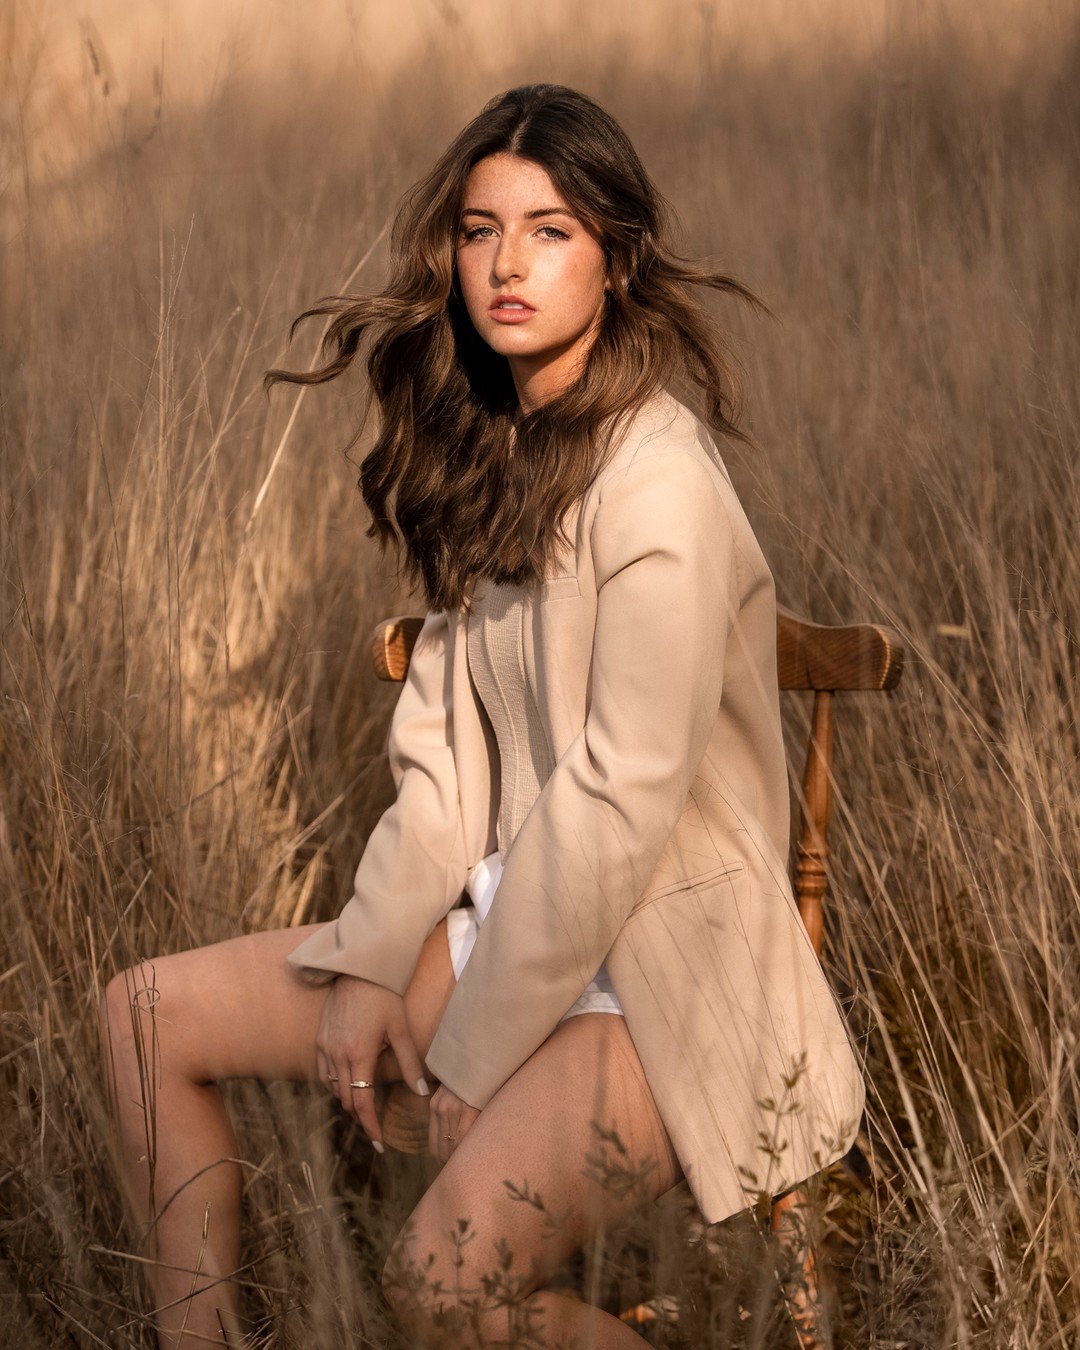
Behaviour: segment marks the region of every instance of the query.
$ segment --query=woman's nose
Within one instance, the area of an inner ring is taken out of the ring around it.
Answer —
[[[495,257],[493,265],[493,272],[501,283],[513,276],[519,278],[524,277],[525,267],[523,251],[519,243],[504,236],[500,242]]]

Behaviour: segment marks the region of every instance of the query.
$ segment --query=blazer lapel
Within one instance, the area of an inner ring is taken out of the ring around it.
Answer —
[[[466,854],[470,867],[497,847],[496,826],[499,808],[498,745],[469,670],[467,651],[467,617],[463,608],[459,608],[451,614],[449,658],[452,662],[453,740]]]

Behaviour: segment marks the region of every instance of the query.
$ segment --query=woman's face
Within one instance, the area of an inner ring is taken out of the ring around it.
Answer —
[[[467,310],[479,335],[497,352],[508,358],[523,409],[529,410],[556,394],[574,379],[597,331],[604,301],[606,263],[598,233],[576,217],[542,166],[503,151],[475,163],[467,178],[456,253],[459,280]],[[514,296],[527,308],[499,307],[499,298]]]

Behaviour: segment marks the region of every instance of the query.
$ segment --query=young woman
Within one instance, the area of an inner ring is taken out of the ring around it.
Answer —
[[[597,1126],[615,1130],[654,1198],[685,1177],[709,1223],[802,1180],[845,1153],[857,1130],[864,1088],[843,1022],[799,918],[787,877],[788,797],[777,688],[775,586],[708,427],[743,441],[727,349],[685,287],[701,283],[760,304],[739,282],[680,260],[667,246],[664,205],[623,131],[593,100],[562,86],[530,85],[492,99],[404,199],[394,228],[390,282],[375,297],[335,298],[304,314],[332,314],[325,367],[306,375],[271,370],[267,381],[323,382],[347,369],[366,331],[375,329],[367,366],[382,425],[359,480],[377,538],[395,540],[429,607],[392,720],[388,749],[397,795],[374,829],[356,871],[354,893],[335,922],[242,937],[154,961],[157,1165],[149,1197],[137,1035],[145,970],[126,970],[109,984],[103,1010],[115,1080],[123,1186],[137,1220],[175,1196],[154,1223],[154,1288],[161,1344],[239,1334],[235,1294],[240,1190],[235,1141],[215,1084],[229,1077],[313,1079],[327,1086],[382,1152],[373,1085],[401,1078],[430,1099],[430,1147],[443,1165],[387,1258],[384,1287],[404,1320],[429,1333],[454,1296],[404,1296],[395,1272],[434,1253],[425,1281],[455,1288],[449,1231],[467,1216],[478,1236],[462,1250],[461,1286],[478,1288],[500,1237],[534,1276],[523,1292],[552,1345],[590,1334],[599,1347],[640,1343],[617,1319],[545,1287],[574,1250],[632,1201],[587,1176]],[[526,1182],[567,1222],[551,1233],[541,1212],[508,1196],[504,1177]],[[708,426],[666,388],[682,375],[703,392]]]

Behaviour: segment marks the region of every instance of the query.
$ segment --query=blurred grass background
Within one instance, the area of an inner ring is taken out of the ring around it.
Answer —
[[[378,284],[395,199],[488,97],[514,84],[548,78],[583,88],[619,117],[678,213],[680,250],[713,259],[762,293],[782,322],[753,319],[711,295],[747,372],[747,417],[765,452],[725,454],[786,604],[820,621],[880,619],[901,631],[910,653],[898,695],[841,702],[826,965],[866,1057],[868,1190],[837,1182],[825,1221],[843,1346],[1080,1346],[1080,1095],[1076,966],[1080,938],[1078,745],[1080,242],[1080,11],[1069,3],[797,3],[511,4],[505,0],[132,5],[12,2],[1,14],[0,600],[0,1027],[0,1340],[25,1346],[151,1345],[132,1247],[109,1175],[94,1003],[110,973],[137,957],[337,912],[366,836],[392,792],[382,747],[395,690],[373,680],[366,639],[378,617],[417,609],[364,538],[351,434],[361,378],[306,393],[258,388],[267,366],[307,364],[319,333],[310,326],[285,350],[288,321],[319,295]],[[229,1085],[247,1163],[249,1309],[277,1316],[274,1344],[390,1344],[375,1277],[385,1248],[424,1187],[426,1160],[373,1155],[315,1088]],[[695,1263],[660,1214],[651,1227],[591,1255],[591,1281],[612,1308],[673,1288],[684,1296],[680,1328],[643,1330],[655,1344],[790,1345],[767,1281],[728,1229]],[[790,698],[784,713],[797,777],[809,708]]]

